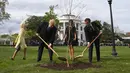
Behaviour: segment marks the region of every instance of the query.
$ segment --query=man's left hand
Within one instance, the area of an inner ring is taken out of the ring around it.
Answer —
[[[76,40],[76,38],[73,39]]]
[[[88,44],[87,46],[89,49],[90,46],[90,42],[86,43]]]
[[[51,42],[48,46],[49,50],[50,49],[52,45]]]
[[[100,30],[100,34],[102,34],[102,32],[104,31]]]

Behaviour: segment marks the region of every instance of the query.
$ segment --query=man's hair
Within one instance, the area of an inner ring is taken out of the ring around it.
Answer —
[[[85,21],[87,21],[91,22],[91,19],[90,18],[86,18]]]

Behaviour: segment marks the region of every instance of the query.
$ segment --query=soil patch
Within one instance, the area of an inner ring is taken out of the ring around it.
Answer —
[[[59,70],[69,70],[82,69],[95,68],[100,68],[102,66],[95,65],[88,63],[77,63],[69,64],[70,67],[67,67],[66,63],[62,63],[58,64],[59,63],[56,63],[52,64],[41,64],[38,66],[45,68]]]

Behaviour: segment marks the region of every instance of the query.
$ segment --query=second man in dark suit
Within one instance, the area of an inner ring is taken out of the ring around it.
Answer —
[[[92,41],[93,40],[94,40],[96,36],[100,33],[102,33],[101,28],[96,22],[91,23],[91,20],[88,18],[86,18],[85,21],[86,26],[85,26],[84,30],[86,38],[87,44],[88,42],[89,52],[89,62],[92,63],[92,57],[93,47],[93,43],[90,47],[89,45]],[[100,37],[98,37],[94,42],[96,50],[97,61],[100,61]]]

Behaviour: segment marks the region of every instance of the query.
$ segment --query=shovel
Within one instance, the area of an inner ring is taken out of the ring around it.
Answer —
[[[74,59],[75,60],[79,58],[82,58],[84,54],[84,53],[88,48],[89,50],[89,48],[92,44],[102,33],[99,33],[95,39],[85,48],[81,54],[81,55],[76,56]]]
[[[68,60],[64,57],[59,56],[56,52],[55,50],[54,50],[50,47],[51,50],[55,53],[59,60],[63,61],[67,61]],[[37,33],[36,35],[48,46],[48,45]]]

